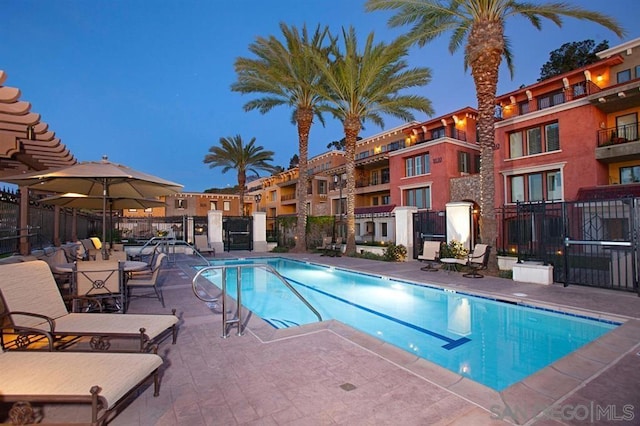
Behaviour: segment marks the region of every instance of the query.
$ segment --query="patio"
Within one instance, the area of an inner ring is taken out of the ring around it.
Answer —
[[[637,294],[574,286],[524,284],[488,276],[480,280],[464,279],[460,273],[424,273],[418,262],[390,263],[343,257],[325,257],[309,253],[291,257],[420,282],[427,282],[448,288],[514,300],[612,319],[629,319],[623,326],[545,369],[500,393],[494,391],[408,353],[333,321],[297,328],[274,330],[256,317],[250,317],[246,334],[240,338],[233,333],[228,339],[221,339],[221,316],[192,295],[191,282],[198,257],[178,254],[175,262],[165,266],[163,288],[167,309],[176,308],[182,322],[177,345],[161,344],[159,353],[165,360],[159,397],[153,398],[151,386],[146,388],[109,424],[114,425],[271,425],[394,424],[415,425],[436,424],[485,425],[510,423],[556,425],[584,424],[594,412],[584,412],[587,407],[609,408],[597,423],[636,424],[640,411],[640,299]],[[77,421],[85,416],[82,410],[66,407],[44,407],[47,421]],[[135,300],[130,307],[129,313],[164,312],[155,300]],[[219,253],[217,257],[250,257],[252,252]],[[555,407],[539,420],[532,417],[547,407]]]

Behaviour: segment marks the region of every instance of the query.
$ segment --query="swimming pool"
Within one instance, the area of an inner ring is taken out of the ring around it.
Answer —
[[[265,263],[274,267],[326,319],[335,319],[491,388],[500,391],[534,373],[615,328],[617,323],[504,302],[383,277],[282,258],[253,258],[227,261],[212,261],[210,265],[233,265],[249,263]],[[263,269],[248,268],[242,270],[242,305],[278,329],[317,322],[316,316],[277,279]],[[235,298],[236,268],[229,268],[227,272],[228,292]],[[204,275],[220,288],[221,282],[220,273]]]

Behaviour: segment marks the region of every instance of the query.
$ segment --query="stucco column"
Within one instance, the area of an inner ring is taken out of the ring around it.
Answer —
[[[413,214],[418,211],[416,207],[406,206],[401,206],[394,209],[395,217],[395,244],[405,246],[407,250],[407,253],[413,253],[414,240],[413,221]],[[409,255],[410,259],[413,255]]]
[[[266,212],[253,212],[253,251],[258,252],[267,252],[266,229]]]
[[[224,251],[223,236],[222,215],[222,211],[218,210],[210,210],[207,212],[208,226],[208,239],[210,247],[214,248],[216,252],[222,253]]]
[[[469,202],[452,202],[446,204],[446,218],[447,242],[454,240],[463,244],[465,248],[471,251],[473,243],[472,238],[472,212],[473,204]]]

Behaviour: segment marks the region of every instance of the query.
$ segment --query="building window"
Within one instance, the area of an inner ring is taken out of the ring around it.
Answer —
[[[327,194],[327,190],[328,184],[327,186],[327,181],[323,180],[318,180],[317,182],[318,194]]]
[[[523,202],[562,200],[562,180],[560,170],[551,170],[551,171],[532,173],[531,174],[510,176],[508,182],[510,199],[508,201],[512,203]]]
[[[635,68],[635,79],[640,78],[640,65],[637,65]]]
[[[405,205],[409,206],[413,206],[422,209],[431,209],[430,187],[424,187],[422,188],[417,188],[413,189],[405,190],[404,197],[406,201]]]
[[[470,173],[470,156],[468,152],[459,151],[458,154],[458,160],[459,172],[464,173]]]
[[[520,116],[521,115],[528,113],[530,110],[529,103],[528,99],[527,101],[525,101],[518,103],[518,108]]]
[[[564,92],[560,91],[561,92],[555,92],[543,95],[537,99],[538,105],[539,110],[547,108],[564,103]]]
[[[477,155],[474,155],[474,169],[476,173],[478,173],[480,172],[481,164],[481,157],[479,154],[475,154]]]
[[[230,211],[230,201],[224,201],[223,204],[223,210],[226,211]]]
[[[527,151],[528,155],[538,154],[542,152],[542,148],[541,133],[540,128],[533,128],[526,131],[527,141],[527,146],[528,150]]]
[[[559,136],[559,128],[558,123],[553,123],[545,126],[545,131],[546,151],[555,151],[560,149]]]
[[[390,204],[390,195],[384,195],[380,198],[382,198],[382,203],[383,205],[387,205]]]
[[[421,175],[430,173],[430,158],[428,153],[426,154],[408,158],[405,159],[405,173],[406,177]]]
[[[380,184],[379,177],[379,171],[375,170],[373,171],[371,171],[370,175],[371,185],[376,185]]]
[[[175,208],[178,209],[185,209],[187,204],[185,199],[176,199],[175,202]]]
[[[620,167],[620,183],[623,184],[636,183],[640,182],[640,165],[635,165],[637,166]]]
[[[273,190],[275,191],[270,191],[270,200],[271,202],[275,202],[277,199],[277,191]]]
[[[388,235],[388,224],[385,222],[383,222],[379,225],[381,225],[381,236],[383,237],[387,237]]]
[[[431,131],[431,135],[432,139],[436,139],[441,138],[445,136],[445,128],[443,127],[439,127],[441,128],[434,129]]]
[[[624,70],[617,73],[617,82],[618,84],[626,82],[631,80],[631,69],[626,69],[628,70]]]
[[[374,206],[378,206],[379,204],[379,198],[377,197],[372,197],[372,205]]]
[[[386,169],[382,169],[381,174],[381,183],[384,184],[389,183],[390,181],[390,172],[388,168],[384,168]]]
[[[210,210],[217,210],[217,202],[215,201],[210,201]]]
[[[524,155],[531,155],[560,150],[559,131],[559,124],[556,122],[539,127],[530,128],[523,131],[517,131],[509,134],[509,158],[518,158]]]

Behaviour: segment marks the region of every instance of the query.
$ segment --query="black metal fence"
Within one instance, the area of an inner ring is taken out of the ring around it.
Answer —
[[[524,203],[513,206],[505,206],[500,211],[500,236],[498,254],[507,255],[517,255],[519,261],[537,261],[554,266],[554,281],[558,282],[615,289],[629,291],[638,291],[638,240],[640,228],[639,198],[623,198],[610,200],[548,203]]]
[[[446,230],[446,211],[419,211],[413,214],[414,248],[413,258],[417,259],[418,255],[422,253],[423,241],[438,241],[445,242],[447,241]]]

